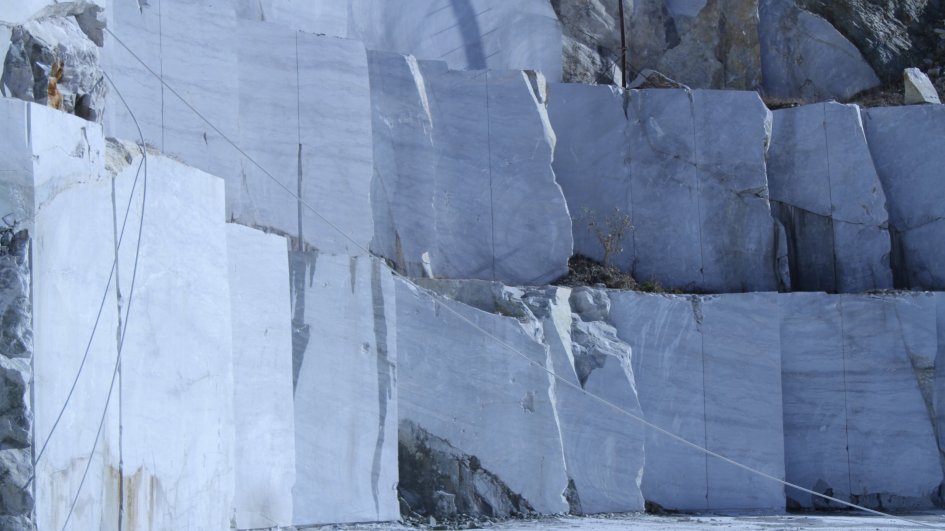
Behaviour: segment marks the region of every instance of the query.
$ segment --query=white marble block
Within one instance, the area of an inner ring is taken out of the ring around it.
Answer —
[[[269,235],[234,223],[226,226],[233,341],[234,478],[235,526],[240,529],[266,528],[274,525],[287,526],[292,524],[292,491],[295,481],[295,433],[292,384],[292,343],[287,242],[284,237]]]
[[[370,257],[293,252],[290,259],[293,296],[293,335],[295,363],[295,414],[296,482],[293,491],[294,525],[398,520],[399,516],[397,497],[397,425],[398,417],[397,322],[395,312],[394,280],[391,273],[379,260]]]

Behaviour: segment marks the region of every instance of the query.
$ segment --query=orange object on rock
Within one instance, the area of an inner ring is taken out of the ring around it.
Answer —
[[[63,98],[58,88],[58,82],[62,80],[63,74],[64,66],[61,60],[57,59],[53,63],[51,67],[48,82],[47,94],[48,93],[47,105],[56,109],[62,110],[63,106]]]

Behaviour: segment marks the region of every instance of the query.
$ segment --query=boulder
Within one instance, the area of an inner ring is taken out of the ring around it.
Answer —
[[[904,104],[914,104],[930,103],[937,104],[941,103],[938,93],[934,86],[926,74],[917,68],[909,68],[904,70],[903,74],[905,91],[904,98]]]
[[[825,19],[797,7],[793,2],[785,0],[759,0],[761,51],[764,81],[763,90],[767,97],[785,100],[799,99],[808,102],[820,101],[833,99],[846,100],[863,91],[878,86],[880,79],[858,49]]]
[[[64,98],[62,110],[94,122],[102,122],[105,106],[105,97],[108,90],[102,69],[99,64],[99,50],[97,45],[85,34],[74,16],[50,16],[28,20],[23,25],[12,27],[9,49],[6,54],[0,86],[10,97],[47,104],[47,89],[51,66],[59,59],[63,64],[63,77],[57,88]]]
[[[893,286],[889,261],[890,245],[886,199],[867,144],[858,107],[828,102],[774,111],[774,127],[768,157],[768,178],[773,211],[786,230],[792,290],[855,293],[873,289],[887,289]]]

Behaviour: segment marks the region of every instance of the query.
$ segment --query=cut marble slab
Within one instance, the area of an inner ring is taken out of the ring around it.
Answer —
[[[829,103],[822,103],[774,111],[773,133],[768,156],[768,178],[773,209],[786,230],[791,268],[791,287],[797,291],[817,291],[856,293],[872,289],[888,289],[892,287],[892,273],[889,263],[890,245],[886,199],[867,144],[858,107]]]
[[[612,291],[611,321],[616,327],[620,338],[634,348],[634,372],[645,419],[693,443],[776,477],[784,477],[784,455],[780,382],[780,351],[776,294],[754,294],[699,297],[668,296]],[[648,430],[643,486],[645,498],[667,508],[687,510],[740,509],[783,510],[784,494],[783,486],[709,456],[653,430]],[[730,386],[727,382],[736,377],[744,385]]]
[[[62,187],[38,208],[34,227],[38,246],[33,261],[41,277],[34,284],[36,339],[36,428],[45,440],[71,386],[104,293],[104,310],[81,378],[37,473],[37,524],[43,528],[62,527],[89,459],[93,461],[70,523],[78,528],[108,527],[124,504],[126,524],[133,527],[190,528],[221,528],[229,526],[233,505],[233,437],[231,328],[223,181],[160,155],[149,155],[147,201],[142,208],[143,180],[135,183],[140,156],[135,145],[110,144],[108,158],[120,162],[86,180]],[[106,410],[106,402],[118,358],[116,330],[123,325],[121,372]],[[123,237],[120,224],[129,197],[131,205]],[[100,422],[105,422],[95,453],[91,452]],[[120,280],[121,306],[117,302],[114,280]],[[70,117],[57,112],[58,125],[65,125]],[[119,481],[129,496],[119,501]],[[118,259],[113,280],[109,282],[111,264]],[[140,242],[137,229],[144,218]],[[123,242],[116,252],[116,236]]]
[[[941,169],[945,163],[945,152],[932,147],[931,140],[945,134],[945,108],[935,105],[865,109],[864,124],[869,145],[887,200],[892,241],[891,263],[896,288],[938,290],[945,289],[945,248],[939,244],[945,236],[945,204],[939,199],[945,192],[945,182],[941,178]]]
[[[370,64],[374,113],[375,165],[374,200],[376,224],[374,249],[396,263],[399,270],[416,277],[424,276],[424,254],[428,252],[434,277],[494,280],[511,284],[544,284],[564,275],[571,252],[570,217],[551,165],[555,137],[545,111],[545,83],[541,76],[511,71],[450,72],[443,63],[418,62],[411,57],[372,52]]]
[[[233,372],[234,448],[234,504],[236,529],[257,529],[276,525],[289,526],[293,522],[292,489],[295,482],[295,434],[292,385],[292,342],[289,279],[286,238],[229,223],[226,227],[233,340]]]
[[[313,251],[290,253],[290,271],[292,286],[294,379],[295,383],[295,443],[296,481],[293,490],[293,523],[298,526],[319,524],[393,521],[399,518],[397,498],[397,426],[398,419],[397,326],[393,275],[378,259],[361,256],[333,255]]]
[[[562,84],[549,87],[549,114],[558,137],[554,166],[574,221],[575,252],[600,260],[604,258],[604,247],[592,224],[602,227],[604,235],[620,236],[608,258],[614,265],[630,273],[641,282],[653,280],[672,288],[717,292],[761,291],[774,290],[786,281],[780,269],[778,231],[770,215],[765,158],[771,115],[756,94],[746,92],[656,89],[626,92],[608,87]],[[621,231],[619,220],[628,217],[633,229]]]
[[[905,509],[932,508],[931,494],[943,480],[932,419],[934,410],[924,395],[920,367],[936,356],[938,337],[935,313],[937,298],[927,293],[895,293],[879,296],[796,294],[782,297],[783,382],[788,480],[815,491],[874,507]],[[802,507],[828,507],[832,504],[802,493],[787,492]]]

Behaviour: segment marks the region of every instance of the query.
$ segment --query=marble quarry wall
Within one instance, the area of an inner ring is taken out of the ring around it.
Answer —
[[[0,91],[0,386],[0,528],[147,529],[245,529],[427,518],[636,511],[837,509],[841,507],[727,463],[664,434],[653,425],[777,479],[877,509],[932,509],[945,504],[945,303],[942,298],[940,138],[945,121],[940,105],[864,109],[830,102],[769,111],[757,92],[700,88],[762,89],[785,98],[837,99],[877,83],[872,68],[828,21],[792,4],[730,0],[637,2],[632,10],[635,57],[700,89],[630,89],[562,83],[562,27],[565,79],[606,52],[574,37],[580,14],[564,0],[511,2],[338,0],[329,2],[153,0],[103,3],[102,20],[85,3],[64,4],[19,26],[0,24],[4,68]],[[557,284],[575,254],[605,262],[673,293],[649,293]],[[74,103],[60,113],[29,89],[45,83],[42,65],[59,50],[76,75],[62,86]],[[622,234],[608,248],[595,227]],[[0,10],[0,19],[24,23],[25,13]],[[735,35],[741,27],[759,28],[759,39]],[[96,42],[97,20],[110,29]]]

